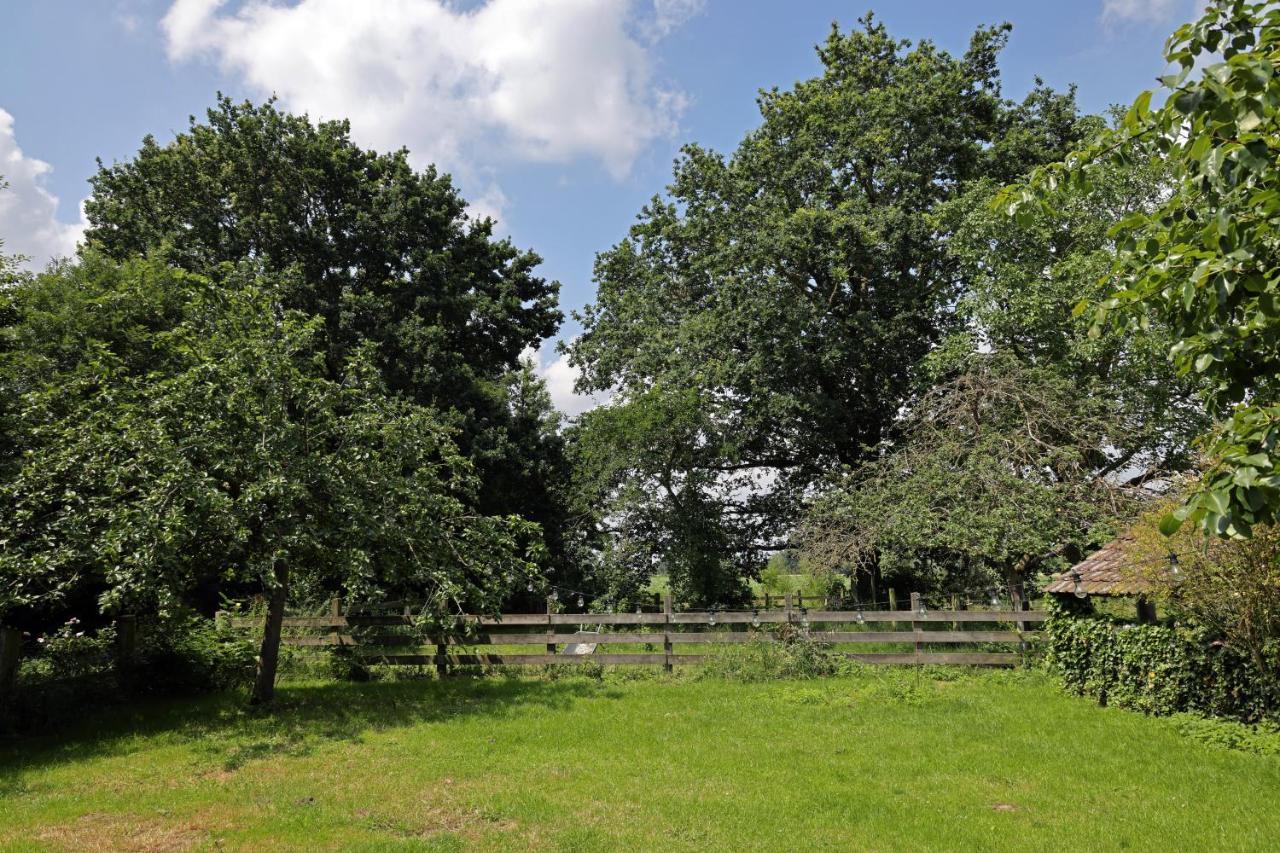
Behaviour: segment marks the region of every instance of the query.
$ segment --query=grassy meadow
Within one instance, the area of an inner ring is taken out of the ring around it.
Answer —
[[[78,727],[48,737],[11,742],[0,748],[0,850],[166,849],[562,850],[755,848],[904,850],[1151,849],[1270,849],[1280,834],[1280,758],[1223,749],[1180,735],[1170,723],[1064,696],[1046,677],[1034,672],[911,671],[867,668],[836,679],[750,683],[660,674],[389,680],[360,684],[315,680],[284,684],[275,713],[248,711],[241,697],[223,695],[89,713]]]

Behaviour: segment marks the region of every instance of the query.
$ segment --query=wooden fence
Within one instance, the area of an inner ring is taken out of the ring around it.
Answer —
[[[1047,618],[1045,612],[1006,610],[924,610],[913,594],[911,610],[812,610],[797,606],[786,596],[783,608],[768,610],[676,612],[668,596],[662,613],[557,613],[551,601],[548,612],[465,617],[469,630],[456,636],[434,637],[388,631],[414,628],[414,618],[407,609],[403,614],[341,612],[335,599],[328,616],[285,617],[284,626],[294,635],[282,639],[288,645],[309,647],[348,646],[367,664],[435,666],[442,675],[453,665],[570,665],[587,663],[674,666],[704,662],[706,652],[678,653],[679,646],[710,646],[773,637],[770,626],[790,626],[815,641],[831,644],[849,659],[876,664],[944,664],[1012,667],[1023,660],[1029,644],[1040,636],[1026,628]],[[584,653],[583,646],[644,645],[644,651]],[[234,628],[262,630],[263,618],[227,616]],[[848,643],[901,647],[891,651],[855,651],[837,648]],[[486,646],[539,646],[538,652],[477,651]],[[980,646],[976,649],[938,651],[938,646]],[[433,652],[403,650],[409,647],[435,647]],[[871,628],[889,623],[886,631]]]

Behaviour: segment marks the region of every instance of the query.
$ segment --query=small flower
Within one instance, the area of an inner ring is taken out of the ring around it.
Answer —
[[[85,636],[83,631],[79,632],[78,632],[73,636],[77,637],[81,637]]]
[[[43,637],[38,637],[37,639],[37,643],[40,644],[44,644],[45,642],[45,638]]]

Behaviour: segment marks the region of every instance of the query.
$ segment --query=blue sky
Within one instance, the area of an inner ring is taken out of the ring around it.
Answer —
[[[1015,26],[1001,65],[1006,96],[1021,97],[1038,74],[1056,88],[1076,83],[1083,108],[1096,112],[1154,85],[1162,42],[1177,24],[1194,16],[1194,0],[1021,0],[881,0],[469,0],[0,0],[0,172],[12,186],[0,196],[0,235],[6,251],[28,254],[34,267],[74,245],[93,161],[128,158],[147,132],[166,140],[212,103],[215,91],[256,99],[275,91],[286,107],[324,118],[350,116],[357,141],[374,148],[407,146],[417,165],[438,161],[478,209],[498,216],[501,229],[545,257],[544,275],[561,280],[565,313],[591,300],[593,254],[619,240],[646,199],[664,186],[679,144],[689,141],[727,150],[758,120],[754,97],[760,87],[785,86],[818,73],[814,47],[835,20],[848,29],[871,7],[899,38],[929,39],[960,53],[976,25],[1009,21]],[[571,373],[547,346],[540,358],[556,400],[570,412],[583,404],[570,396]],[[561,336],[578,331],[569,320]]]

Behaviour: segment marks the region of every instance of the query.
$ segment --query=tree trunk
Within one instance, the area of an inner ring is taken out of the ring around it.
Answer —
[[[274,570],[274,585],[269,598],[266,623],[259,653],[256,676],[250,703],[256,705],[269,703],[273,700],[285,605],[288,592],[288,570],[283,564],[277,564]]]

